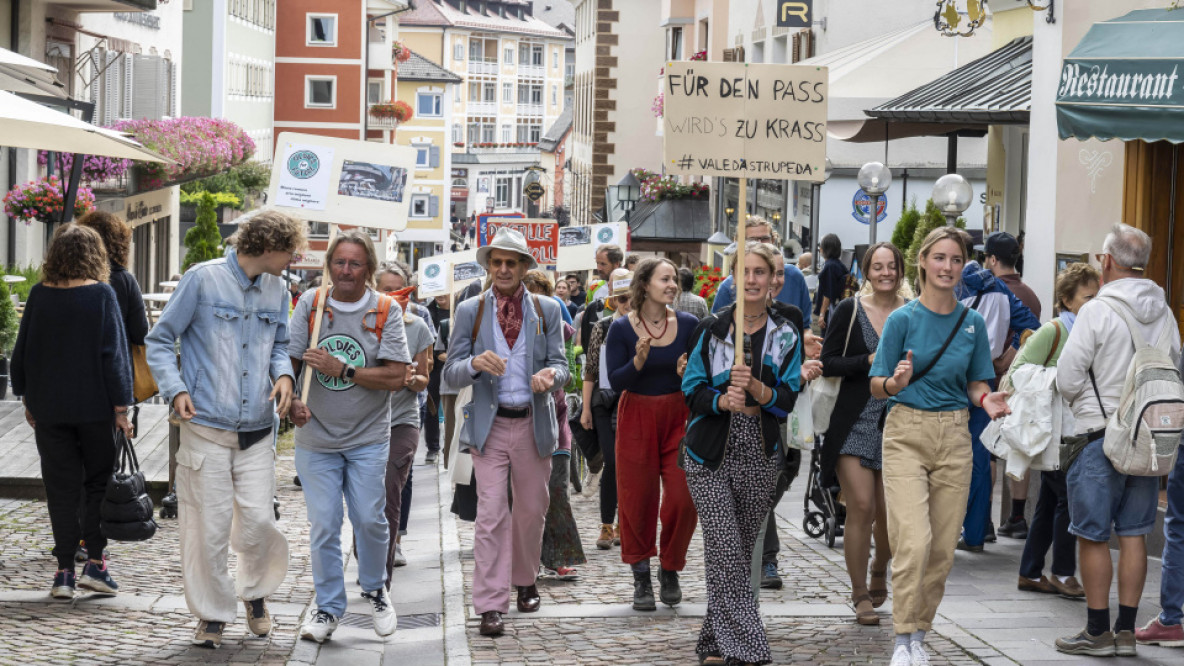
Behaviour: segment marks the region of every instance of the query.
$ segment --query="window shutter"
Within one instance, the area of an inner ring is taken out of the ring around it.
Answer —
[[[440,159],[440,147],[436,146],[431,146],[430,151],[430,165],[433,169],[439,167]]]
[[[739,46],[735,48],[735,54],[736,62],[745,62],[745,50],[743,46]]]
[[[803,33],[805,45],[804,54],[804,58],[811,58],[815,56],[815,41],[812,29],[805,29]]]
[[[736,55],[734,49],[724,49],[722,57],[723,62],[736,62]]]
[[[179,69],[176,62],[168,62],[169,72],[169,102],[167,114],[172,117],[178,117],[180,109],[178,97],[179,93],[178,78]]]
[[[439,197],[435,195],[431,195],[429,201],[429,216],[433,218],[439,216]]]
[[[119,118],[134,118],[133,113],[133,102],[134,78],[136,74],[136,64],[134,61],[136,57],[134,54],[125,53],[123,58],[124,70],[122,82],[123,88],[123,95],[119,113]]]
[[[795,32],[792,36],[791,57],[791,63],[799,62],[802,59],[801,52],[802,33],[800,32]]]

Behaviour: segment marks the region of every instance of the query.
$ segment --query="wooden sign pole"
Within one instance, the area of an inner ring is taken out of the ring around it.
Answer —
[[[734,343],[736,352],[735,357],[735,364],[744,365],[743,345],[744,329],[744,314],[745,308],[744,295],[746,248],[747,199],[747,178],[742,176],[739,180],[739,197],[737,207],[736,251],[734,269],[735,307],[735,326]]]
[[[320,295],[318,301],[313,323],[313,329],[308,342],[308,350],[316,349],[318,345],[324,312],[332,284],[329,266],[330,257],[327,250],[326,252],[322,274],[322,286],[318,288]],[[311,385],[312,376],[315,371],[305,365],[300,395],[307,405],[308,396]],[[327,247],[331,248],[339,229],[337,224],[333,223],[330,227]]]

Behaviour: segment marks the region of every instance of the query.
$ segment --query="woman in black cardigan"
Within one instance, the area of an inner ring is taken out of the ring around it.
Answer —
[[[871,398],[868,375],[887,316],[907,302],[898,293],[903,279],[904,261],[900,251],[890,243],[880,243],[869,249],[862,263],[862,272],[871,288],[871,292],[838,303],[826,332],[822,355],[824,376],[843,378],[828,430],[825,434],[821,462],[824,472],[836,470],[847,511],[844,533],[844,554],[852,586],[857,622],[867,625],[879,625],[879,616],[875,611],[887,598],[886,574],[890,553],[881,469],[882,459],[880,417],[887,401]],[[868,586],[867,571],[874,524],[876,557],[871,567],[871,590]]]

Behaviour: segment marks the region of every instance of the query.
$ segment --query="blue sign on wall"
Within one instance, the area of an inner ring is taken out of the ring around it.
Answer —
[[[871,197],[860,188],[856,192],[852,200],[853,218],[864,224],[869,224],[871,201]],[[877,208],[877,215],[876,219],[877,223],[882,222],[887,218],[887,201],[886,197],[882,196],[878,199]]]

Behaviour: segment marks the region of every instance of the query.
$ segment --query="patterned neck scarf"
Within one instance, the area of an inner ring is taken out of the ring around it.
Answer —
[[[522,327],[523,320],[522,300],[525,290],[521,282],[515,292],[509,296],[504,295],[494,287],[493,291],[496,299],[497,320],[509,347],[514,347]]]

